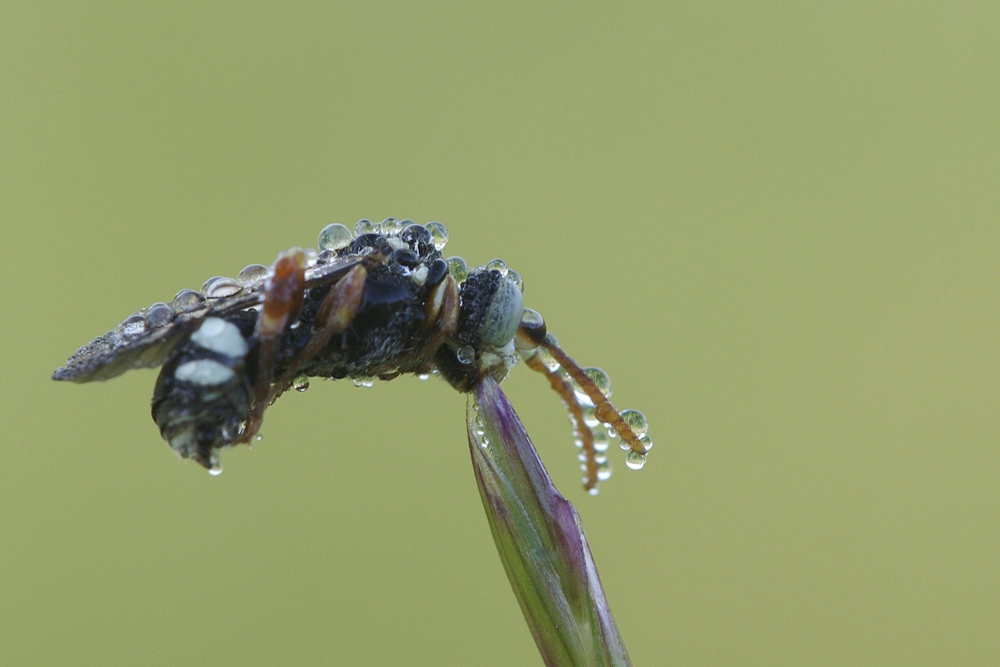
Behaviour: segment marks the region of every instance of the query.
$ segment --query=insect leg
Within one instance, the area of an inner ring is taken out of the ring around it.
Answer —
[[[274,374],[276,353],[281,336],[298,315],[301,309],[304,294],[306,259],[301,248],[294,248],[278,256],[264,292],[264,299],[254,331],[259,343],[257,376],[254,388],[254,402],[245,427],[237,442],[248,442],[259,430],[264,412],[271,399],[271,386]]]
[[[273,399],[292,383],[299,369],[325,347],[334,334],[343,332],[351,324],[361,305],[368,273],[364,266],[358,265],[353,268],[336,283],[332,286],[321,304],[317,314],[316,329],[296,359],[274,384],[269,401]]]
[[[457,328],[460,305],[459,290],[455,279],[449,274],[432,292],[425,307],[425,317],[424,328],[433,330],[426,346],[427,350],[435,351],[447,337],[453,334]]]

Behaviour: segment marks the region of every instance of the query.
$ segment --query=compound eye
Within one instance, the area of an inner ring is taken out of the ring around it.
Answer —
[[[499,284],[487,310],[485,319],[481,333],[481,340],[485,343],[501,349],[515,338],[524,311],[523,298],[519,289],[513,281],[504,277]]]
[[[543,318],[538,312],[528,308],[525,308],[514,340],[515,346],[518,350],[533,350],[539,347],[544,340],[547,333],[547,328]]]

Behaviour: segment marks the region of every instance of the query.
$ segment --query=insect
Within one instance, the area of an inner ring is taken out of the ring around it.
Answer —
[[[619,437],[629,468],[641,468],[651,444],[644,416],[636,410],[617,411],[609,401],[610,381],[601,369],[579,367],[558,345],[539,313],[523,307],[523,279],[500,259],[470,270],[462,257],[443,258],[448,230],[438,221],[424,225],[389,218],[379,223],[361,219],[352,230],[341,224],[330,224],[319,233],[318,250],[295,248],[281,254],[270,268],[255,264],[242,269],[237,278],[212,277],[198,290],[180,290],[170,304],[158,302],[126,318],[119,326],[76,351],[52,379],[84,382],[108,380],[131,369],[162,366],[152,397],[152,416],[163,437],[180,456],[192,459],[215,474],[221,472],[220,449],[251,441],[258,434],[266,408],[291,387],[304,391],[310,377],[347,378],[366,386],[407,373],[441,376],[460,392],[469,392],[488,374],[501,382],[520,358],[546,377],[567,406],[574,427],[586,489],[592,492],[610,473],[605,452],[610,438]]]

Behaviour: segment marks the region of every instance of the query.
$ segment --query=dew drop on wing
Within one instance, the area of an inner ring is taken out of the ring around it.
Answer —
[[[204,298],[200,293],[194,290],[185,289],[178,292],[175,296],[172,303],[172,307],[175,312],[190,312],[201,308],[204,304]]]
[[[262,286],[267,276],[268,268],[260,264],[252,264],[243,268],[240,272],[237,277],[238,282],[245,288],[251,289]]]
[[[145,333],[146,329],[146,323],[144,315],[137,313],[130,316],[119,325],[118,332],[123,336],[130,338],[138,337]]]
[[[207,282],[203,287],[202,292],[207,299],[217,299],[224,298],[236,295],[243,291],[243,285],[236,279],[225,277],[217,277]]]
[[[148,328],[157,328],[166,325],[173,316],[173,308],[169,305],[161,301],[150,306],[147,310],[145,316],[145,323]]]

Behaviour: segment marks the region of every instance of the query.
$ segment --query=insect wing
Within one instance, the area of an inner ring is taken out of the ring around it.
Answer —
[[[305,289],[309,289],[338,281],[342,277],[352,268],[362,262],[365,257],[356,255],[350,255],[342,257],[338,257],[327,263],[314,265],[307,268],[305,278]]]
[[[81,348],[68,359],[66,366],[58,368],[52,376],[54,380],[83,383],[108,380],[133,369],[158,367],[165,361],[178,343],[195,330],[201,321],[208,316],[221,317],[259,305],[263,301],[264,286],[258,286],[229,297],[207,300],[204,306],[192,312],[172,313],[163,321],[151,326],[149,317],[131,317],[114,330],[95,339]],[[332,262],[311,267],[307,270],[306,289],[337,281],[363,259],[357,256],[335,258]]]
[[[55,380],[79,382],[104,381],[136,368],[152,368],[161,365],[176,345],[193,329],[193,325],[199,318],[190,318],[183,320],[176,320],[155,330],[130,332],[128,327],[121,327],[95,339],[80,349],[69,358],[65,367],[58,368],[51,377]]]

